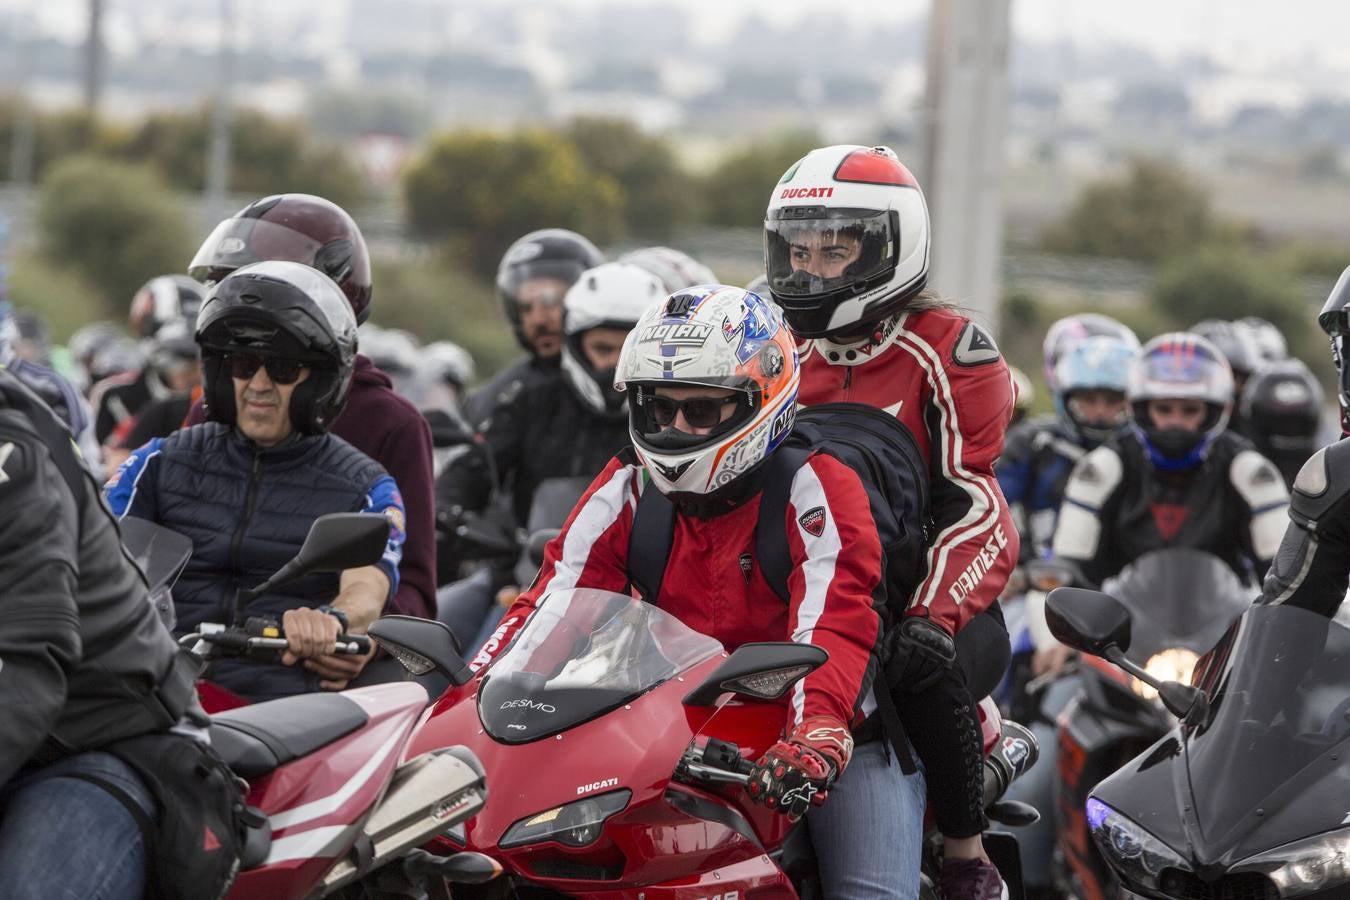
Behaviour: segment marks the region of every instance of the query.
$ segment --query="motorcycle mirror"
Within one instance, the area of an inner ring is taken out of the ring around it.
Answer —
[[[333,572],[377,564],[381,560],[389,538],[389,521],[383,516],[360,513],[340,513],[324,515],[315,520],[295,561],[301,565],[304,573]]]
[[[687,706],[711,706],[723,692],[730,692],[756,700],[774,700],[784,695],[794,684],[827,661],[828,653],[818,646],[789,642],[746,643],[731,654],[692,691],[681,701]]]
[[[263,583],[244,594],[244,600],[259,596],[280,585],[309,574],[340,571],[374,565],[382,558],[389,539],[389,522],[384,516],[362,513],[336,513],[321,516],[314,521],[298,554]]]
[[[530,535],[526,548],[526,555],[531,564],[537,569],[542,566],[544,560],[546,544],[560,534],[560,529],[540,529]]]
[[[459,653],[459,644],[450,628],[441,622],[408,616],[391,615],[380,618],[370,625],[368,634],[413,675],[424,675],[434,669],[447,676],[453,685],[459,686],[468,682],[474,676]]]
[[[1129,610],[1115,598],[1100,592],[1079,588],[1060,587],[1051,591],[1046,600],[1046,620],[1052,634],[1059,641],[1079,651],[1098,656],[1106,656],[1108,648],[1116,648],[1122,653],[1129,648],[1131,636],[1131,620]]]

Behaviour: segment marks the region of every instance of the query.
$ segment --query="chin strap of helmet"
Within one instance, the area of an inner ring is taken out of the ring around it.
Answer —
[[[1183,450],[1180,446],[1161,448],[1156,440],[1159,434],[1150,432],[1136,426],[1136,430],[1148,453],[1151,463],[1161,471],[1176,472],[1192,469],[1202,463],[1206,457],[1213,438],[1203,433],[1185,432],[1194,435],[1193,444]],[[1167,429],[1168,432],[1181,432],[1181,429]],[[1165,453],[1165,449],[1174,451]]]

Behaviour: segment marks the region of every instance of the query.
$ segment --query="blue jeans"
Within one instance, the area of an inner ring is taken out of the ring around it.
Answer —
[[[142,780],[124,762],[104,752],[85,752],[62,760],[23,776],[0,790],[0,882],[8,900],[141,900],[145,889],[147,854],[137,823],[118,800],[100,786],[66,775],[86,773],[119,786],[154,821],[157,816],[156,803]]]
[[[1030,804],[1041,813],[1039,822],[1018,830],[1024,884],[1028,888],[1048,888],[1052,886],[1052,860],[1055,848],[1057,815],[1054,803],[1054,788],[1058,775],[1058,750],[1057,717],[1082,689],[1078,677],[1065,677],[1048,685],[1041,699],[1041,712],[1050,722],[1037,722],[1029,726],[1038,741],[1040,754],[1034,766],[1015,781],[1006,793],[1005,798]]]
[[[919,894],[926,787],[922,771],[905,776],[884,738],[858,746],[848,767],[830,792],[824,806],[811,809],[806,816],[826,898],[847,900],[916,900]]]

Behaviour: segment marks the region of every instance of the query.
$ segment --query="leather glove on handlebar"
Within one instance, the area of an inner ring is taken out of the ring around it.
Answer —
[[[954,663],[956,652],[954,638],[943,627],[922,616],[905,616],[897,627],[890,629],[885,640],[885,681],[892,689],[910,693],[921,693],[941,679]]]
[[[817,805],[823,803],[829,788],[847,765],[853,749],[851,733],[842,722],[827,716],[818,716],[804,721],[789,736],[770,747],[751,770],[747,789],[752,800],[787,815],[793,822],[801,817],[813,803]]]

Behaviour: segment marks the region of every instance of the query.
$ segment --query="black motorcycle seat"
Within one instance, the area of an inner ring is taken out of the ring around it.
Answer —
[[[214,748],[240,777],[253,778],[268,774],[278,767],[315,751],[363,727],[369,721],[366,712],[354,702],[338,694],[305,694],[266,702],[211,715],[210,739]]]

